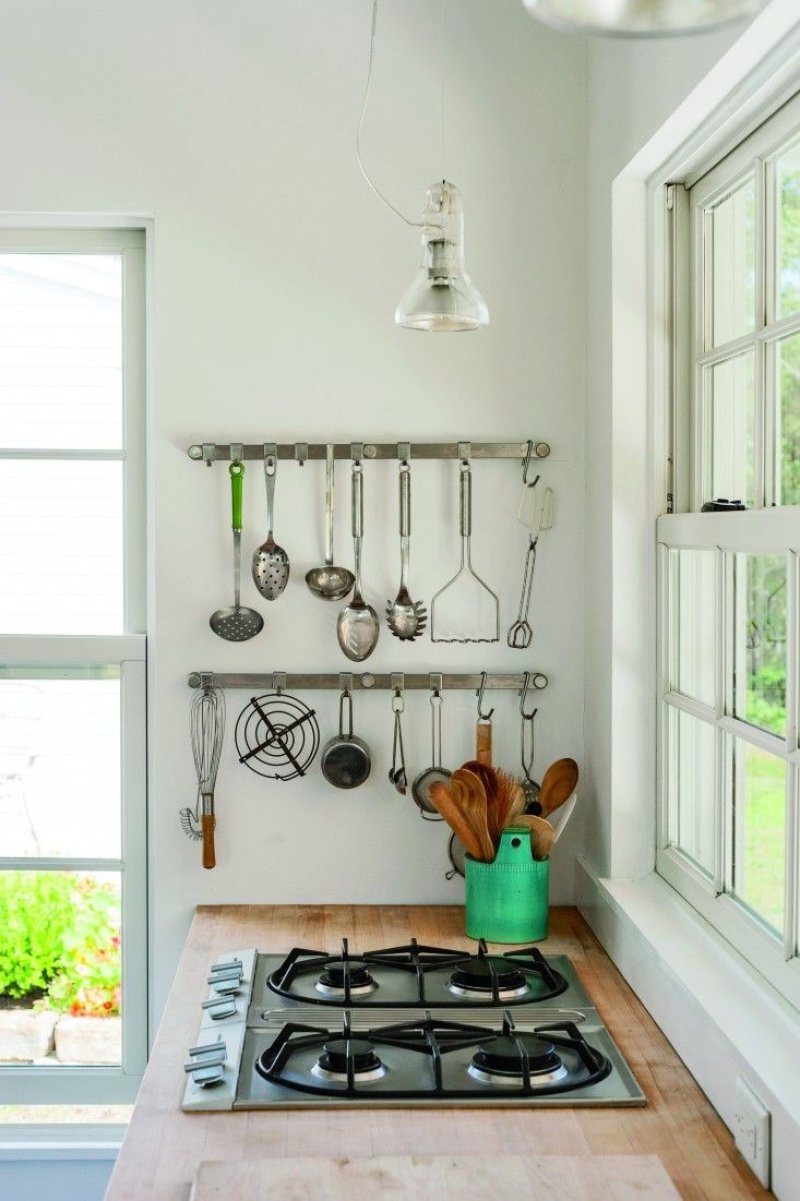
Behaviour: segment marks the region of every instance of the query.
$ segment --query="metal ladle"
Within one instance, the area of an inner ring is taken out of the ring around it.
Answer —
[[[228,641],[242,641],[250,639],[260,632],[264,624],[261,614],[254,610],[240,605],[241,530],[242,524],[242,496],[244,469],[244,463],[235,461],[230,464],[229,471],[231,482],[231,488],[235,597],[233,606],[219,609],[212,614],[209,624],[214,633]]]
[[[355,583],[352,599],[340,612],[337,621],[337,636],[341,650],[350,659],[357,662],[365,660],[374,651],[380,632],[380,623],[375,609],[365,602],[361,594],[361,545],[363,533],[363,469],[360,461],[354,461],[352,471],[352,529],[354,544]]]
[[[275,479],[277,467],[277,453],[268,453],[265,447],[264,467],[267,496],[268,522],[268,535],[266,541],[254,552],[252,562],[252,576],[258,590],[266,600],[276,600],[283,592],[289,579],[290,563],[286,551],[275,542],[273,534],[273,522]]]
[[[333,562],[333,530],[334,464],[334,446],[329,443],[326,447],[326,516],[325,539],[325,565],[310,570],[305,577],[308,588],[314,596],[327,600],[340,600],[349,594],[353,587],[355,580],[353,573],[342,567],[335,566]]]

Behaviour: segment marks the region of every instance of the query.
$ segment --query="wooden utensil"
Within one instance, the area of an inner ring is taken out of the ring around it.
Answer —
[[[564,758],[556,761],[548,767],[542,780],[538,801],[542,816],[546,818],[564,803],[572,795],[577,785],[579,774],[578,766],[572,758]]]
[[[549,857],[554,838],[554,829],[548,821],[540,816],[528,814],[521,814],[507,824],[506,829],[511,828],[528,829],[530,833],[532,853],[535,859],[541,860]]]
[[[428,789],[428,795],[433,805],[461,841],[466,851],[476,859],[482,859],[482,849],[480,840],[470,820],[463,811],[461,805],[454,794],[453,784],[435,780]]]
[[[476,726],[476,761],[487,766],[491,766],[492,760],[492,726],[491,721],[485,721],[479,720]]]
[[[488,863],[494,859],[495,847],[489,833],[487,821],[487,804],[486,793],[483,783],[475,773],[461,767],[453,773],[452,788],[454,797],[478,838],[480,849],[479,859]]]
[[[500,790],[499,771],[476,760],[472,760],[462,765],[464,769],[472,772],[481,780],[486,794],[487,808],[487,827],[494,847],[497,848],[502,824],[501,817],[505,817],[505,812],[500,813]]]

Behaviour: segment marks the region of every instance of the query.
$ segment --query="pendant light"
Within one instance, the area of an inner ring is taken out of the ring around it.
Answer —
[[[395,314],[395,323],[410,329],[445,332],[474,330],[489,323],[489,312],[484,300],[464,268],[463,212],[459,190],[452,183],[441,181],[428,189],[426,208],[422,218],[422,252],[421,265],[410,286],[398,305]]]
[[[387,199],[370,177],[362,161],[360,139],[370,91],[379,0],[373,0],[368,72],[356,138],[357,163],[365,180],[378,198],[407,225],[421,229],[421,264],[395,311],[395,323],[406,328],[431,332],[451,332],[475,330],[489,323],[489,312],[484,300],[467,273],[464,264],[464,218],[460,192],[454,184],[444,179],[428,188],[425,208],[420,221],[411,221]],[[442,150],[444,143],[444,103],[442,95]],[[442,42],[444,46],[443,0],[439,0],[442,19]]]
[[[545,22],[567,31],[637,37],[684,34],[707,31],[723,24],[751,16],[764,6],[765,0],[522,0],[531,14]]]

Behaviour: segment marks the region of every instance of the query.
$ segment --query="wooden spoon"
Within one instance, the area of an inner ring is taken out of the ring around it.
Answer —
[[[521,814],[506,826],[506,829],[511,828],[528,829],[530,833],[532,852],[534,859],[541,860],[549,857],[555,834],[553,827],[547,820],[539,816],[527,814]]]
[[[480,860],[490,862],[494,859],[495,847],[489,833],[487,821],[487,801],[485,788],[480,778],[472,772],[460,767],[453,774],[451,783],[453,795],[478,838],[480,846]]]
[[[441,781],[433,781],[428,790],[428,795],[433,805],[461,841],[466,851],[476,859],[481,859],[481,844],[471,822],[462,810],[461,806],[454,795],[452,785]]]
[[[541,811],[541,815],[546,818],[564,803],[572,795],[577,785],[579,774],[578,767],[575,761],[569,758],[564,758],[556,761],[548,767],[542,781],[538,801]]]
[[[499,836],[502,825],[500,810],[500,787],[499,772],[491,766],[472,760],[464,764],[463,768],[473,773],[482,782],[486,794],[487,810],[487,828],[494,847],[498,848]]]

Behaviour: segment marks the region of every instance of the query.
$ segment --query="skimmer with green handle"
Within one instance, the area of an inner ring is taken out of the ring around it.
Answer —
[[[250,639],[260,632],[264,624],[262,616],[256,611],[240,605],[241,543],[242,515],[242,500],[244,464],[240,462],[232,462],[230,466],[233,542],[234,576],[235,593],[233,606],[219,609],[210,617],[210,628],[220,637],[229,641],[242,641]]]

